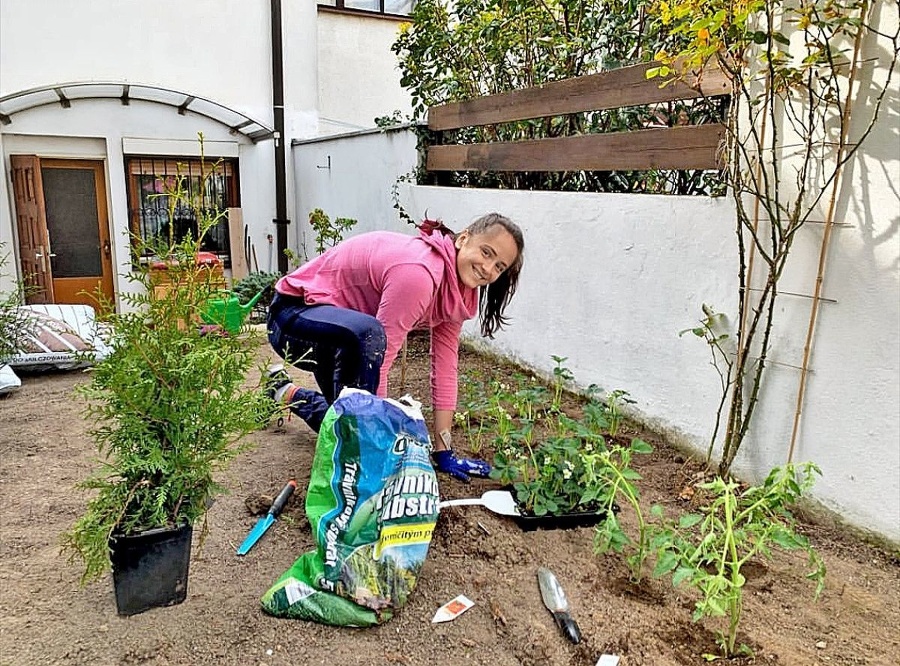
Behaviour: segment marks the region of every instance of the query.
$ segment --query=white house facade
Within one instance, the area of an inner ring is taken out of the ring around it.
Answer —
[[[166,225],[155,190],[156,178],[184,170],[191,183],[198,183],[201,132],[207,166],[218,163],[221,173],[211,181],[217,203],[231,211],[231,219],[209,236],[204,249],[216,253],[228,272],[234,252],[243,251],[250,270],[275,271],[286,262],[281,249],[298,246],[298,230],[309,211],[296,211],[291,141],[333,132],[375,127],[375,117],[410,108],[389,46],[410,3],[376,0],[287,1],[275,0],[164,0],[154,3],[124,3],[113,0],[73,3],[62,0],[11,0],[0,7],[0,237],[7,260],[0,277],[1,289],[28,275],[41,289],[32,297],[48,302],[91,302],[84,292],[100,288],[111,298],[128,289],[132,258],[130,235],[158,232]]]
[[[410,231],[392,207],[401,204],[413,218],[438,217],[458,229],[489,209],[503,211],[521,224],[527,236],[526,268],[510,312],[515,324],[490,343],[492,349],[549,374],[552,355],[564,356],[579,383],[629,391],[641,419],[702,455],[713,431],[720,386],[705,343],[678,334],[697,323],[703,303],[733,316],[736,311],[737,270],[733,210],[728,200],[635,195],[499,191],[415,186],[403,181],[415,166],[415,137],[407,131],[373,132],[376,117],[410,110],[390,46],[409,0],[159,0],[153,4],[115,1],[3,0],[0,17],[0,242],[12,256],[12,274],[0,275],[0,291],[28,272],[44,272],[49,299],[73,298],[91,283],[117,295],[128,289],[132,258],[128,234],[155,230],[163,222],[153,206],[154,178],[184,164],[196,169],[201,131],[207,157],[223,159],[215,191],[221,204],[235,211],[227,230],[209,242],[228,268],[238,246],[254,270],[281,270],[282,247],[304,252],[306,215],[318,206],[331,216],[358,218],[354,233],[381,227]],[[898,75],[887,81],[885,68],[897,19],[878,2],[880,34],[866,37],[855,109],[864,110],[866,99],[886,89],[885,107],[865,144],[846,165],[836,199],[834,236],[823,254],[823,224],[806,225],[791,255],[797,258],[784,277],[768,378],[748,441],[734,467],[744,478],[756,480],[789,458],[814,461],[823,469],[813,497],[851,524],[900,544],[900,135],[897,121]],[[804,395],[799,388],[813,290],[823,256],[827,265]],[[58,217],[59,210],[79,211],[78,224]],[[273,39],[273,17],[281,17],[281,40]],[[856,136],[866,114],[853,112]]]

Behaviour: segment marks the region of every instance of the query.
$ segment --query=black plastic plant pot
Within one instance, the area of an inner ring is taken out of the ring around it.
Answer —
[[[606,509],[592,512],[582,512],[552,515],[548,514],[541,516],[523,514],[513,518],[522,531],[532,531],[540,529],[569,529],[594,526],[604,520],[606,516]]]
[[[186,599],[192,538],[192,525],[187,525],[177,528],[159,528],[133,535],[112,535],[109,542],[118,615],[127,616],[141,613],[152,608],[179,604]]]

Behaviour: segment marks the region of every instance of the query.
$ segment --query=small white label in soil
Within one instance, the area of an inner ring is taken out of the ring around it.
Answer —
[[[619,656],[615,655],[603,654],[599,659],[596,666],[617,666],[620,660]]]
[[[474,602],[463,595],[459,595],[439,608],[432,620],[432,623],[444,622],[453,620],[468,609],[474,606]]]

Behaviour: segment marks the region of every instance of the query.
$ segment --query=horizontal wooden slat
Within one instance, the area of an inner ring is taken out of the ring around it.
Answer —
[[[427,156],[427,171],[547,171],[685,169],[715,169],[720,167],[717,157],[725,129],[721,124],[705,125],[543,139],[526,141],[437,146],[429,146]]]
[[[596,74],[551,82],[542,86],[431,107],[428,116],[429,129],[436,131],[582,112],[617,108],[683,99],[729,94],[730,86],[726,75],[717,67],[707,67],[699,77],[691,75],[686,82],[672,82],[662,88],[660,78],[647,80],[646,70],[659,64],[645,63]]]

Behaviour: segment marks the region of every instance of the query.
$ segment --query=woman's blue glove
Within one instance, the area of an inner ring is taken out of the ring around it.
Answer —
[[[446,473],[462,481],[466,482],[470,482],[470,476],[475,476],[487,478],[491,471],[491,466],[486,462],[481,460],[456,457],[451,449],[433,452],[432,458],[438,471]]]

